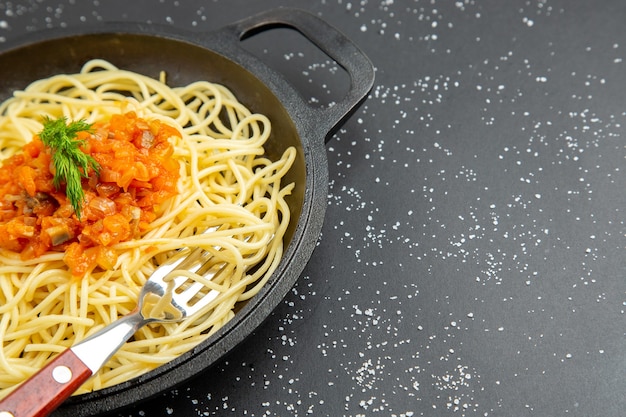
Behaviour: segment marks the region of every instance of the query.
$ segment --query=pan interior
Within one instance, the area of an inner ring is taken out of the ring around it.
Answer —
[[[168,86],[181,86],[200,80],[219,83],[229,88],[243,104],[252,111],[266,115],[272,123],[272,133],[265,145],[265,155],[272,160],[279,159],[287,147],[294,146],[297,151],[296,161],[284,179],[284,184],[295,183],[292,194],[285,197],[290,208],[291,219],[284,237],[285,252],[289,254],[298,245],[299,231],[307,220],[303,215],[306,198],[307,169],[303,143],[292,117],[274,93],[261,81],[247,70],[219,53],[198,45],[180,40],[148,34],[122,33],[93,33],[41,40],[0,53],[0,102],[12,96],[13,92],[24,88],[34,81],[59,74],[79,72],[83,64],[91,59],[102,58],[119,67],[158,79],[161,70],[166,72]],[[102,402],[90,404],[94,412],[100,407],[110,408],[107,397],[115,393],[123,395],[126,389],[133,386],[133,381],[145,379],[140,378],[116,386],[74,398],[81,407],[90,399],[103,397]],[[281,277],[288,261],[286,256],[275,275]],[[145,375],[148,380],[159,373],[155,370]],[[271,286],[276,278],[272,278],[267,285]],[[250,332],[254,329],[241,329],[245,332]],[[238,321],[239,314],[232,321]],[[169,364],[161,368],[169,368]]]
[[[179,40],[146,34],[112,33],[96,33],[42,40],[0,54],[0,101],[4,101],[16,90],[24,88],[33,81],[64,73],[76,73],[86,61],[96,58],[102,58],[121,68],[158,78],[161,71],[166,71],[169,86],[181,86],[199,80],[204,80],[223,84],[231,90],[249,110],[267,115],[272,122],[272,134],[265,146],[266,156],[277,160],[288,146],[295,146],[298,155],[293,167],[285,178],[285,183],[295,182],[296,187],[288,199],[291,215],[290,225],[285,235],[285,248],[292,241],[300,216],[304,200],[306,172],[302,143],[292,119],[282,104],[266,85],[248,71],[220,54],[203,47]]]

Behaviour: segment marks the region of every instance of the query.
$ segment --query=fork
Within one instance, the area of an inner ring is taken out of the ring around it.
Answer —
[[[134,310],[80,342],[60,353],[43,368],[23,383],[0,402],[0,417],[43,417],[48,415],[95,373],[142,327],[153,322],[178,322],[194,314],[206,306],[218,296],[220,292],[206,287],[203,283],[191,280],[175,271],[188,271],[212,279],[224,271],[227,264],[223,262],[210,262],[214,257],[212,253],[201,248],[190,249],[185,247],[168,259],[156,269],[141,288],[138,303]]]

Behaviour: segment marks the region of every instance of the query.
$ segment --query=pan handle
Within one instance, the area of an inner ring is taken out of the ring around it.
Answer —
[[[351,41],[347,37],[325,21],[310,13],[302,10],[290,8],[279,8],[261,13],[236,22],[232,26],[236,32],[240,41],[255,34],[268,29],[279,27],[287,27],[296,30],[319,48],[323,52],[336,61],[348,74],[350,78],[350,87],[348,92],[332,106],[325,108],[314,107],[305,103],[311,112],[314,125],[326,132],[325,141],[329,139],[343,123],[358,107],[367,96],[373,85],[375,76],[374,66],[365,54]]]

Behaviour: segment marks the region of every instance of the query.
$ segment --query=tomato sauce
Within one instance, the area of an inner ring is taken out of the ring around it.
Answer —
[[[24,148],[22,152],[7,159],[0,168],[0,248],[20,253],[23,260],[33,259],[49,251],[65,252],[64,261],[74,276],[83,276],[95,268],[108,269],[114,267],[117,257],[112,245],[139,237],[159,215],[160,205],[177,193],[180,163],[172,158],[173,146],[168,139],[181,136],[174,127],[157,120],[146,120],[137,116],[133,111],[120,115],[115,115],[107,122],[95,124],[91,133],[79,132],[78,139],[86,140],[81,150],[93,157],[100,166],[98,174],[92,171],[81,181],[85,195],[79,220],[65,194],[64,184],[57,190],[53,184],[54,169],[51,160],[51,152],[36,135]]]

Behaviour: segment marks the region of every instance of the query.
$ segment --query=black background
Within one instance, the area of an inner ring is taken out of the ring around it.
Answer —
[[[139,1],[5,1],[0,2],[0,46],[30,31],[59,26],[87,26],[98,21],[138,21],[208,31],[260,11],[279,6],[295,6],[313,12],[341,30],[365,51],[377,68],[376,84],[366,102],[327,145],[330,168],[330,189],[325,226],[316,251],[296,286],[270,318],[220,364],[175,390],[109,416],[527,416],[623,416],[626,403],[624,208],[626,53],[626,3],[621,1],[554,0],[502,1],[497,0],[421,1],[380,0],[250,1]],[[295,34],[265,33],[245,42],[248,47],[282,72],[312,103],[329,104],[346,90],[346,76],[334,63]]]

